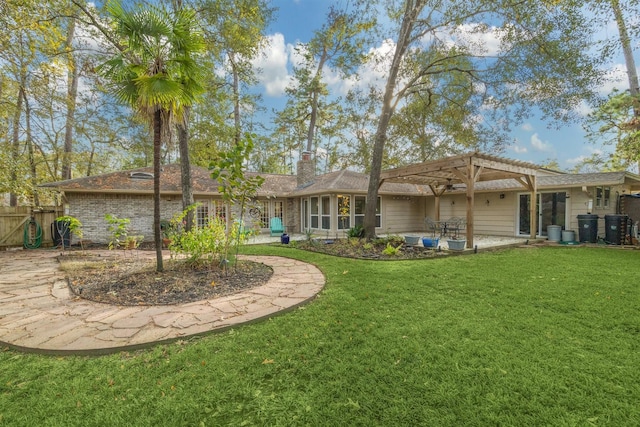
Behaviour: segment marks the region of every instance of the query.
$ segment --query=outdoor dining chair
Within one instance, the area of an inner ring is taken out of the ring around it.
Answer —
[[[435,237],[437,232],[441,231],[439,225],[436,221],[429,217],[425,217],[425,223],[427,230],[432,232],[432,236]]]

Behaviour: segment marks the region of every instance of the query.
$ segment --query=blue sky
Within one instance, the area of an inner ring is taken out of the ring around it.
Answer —
[[[261,92],[268,107],[282,107],[284,100],[284,89],[287,83],[292,63],[295,59],[293,48],[297,41],[305,42],[309,40],[315,30],[320,28],[324,21],[329,6],[332,2],[328,0],[273,0],[269,3],[278,9],[273,22],[267,32],[271,42],[266,57],[260,60],[259,65],[262,70],[260,78]],[[556,160],[561,168],[568,170],[574,167],[582,158],[589,157],[594,153],[611,149],[586,142],[583,128],[578,124],[567,125],[558,129],[534,117],[512,131],[515,143],[507,147],[502,156],[510,158],[537,163],[546,163],[550,160]],[[609,93],[614,86],[624,89],[626,81],[623,60],[621,57],[618,63],[603,64],[620,76],[620,83],[613,83],[601,89],[603,94]],[[603,33],[610,35],[618,35],[613,21],[608,28],[603,29]],[[340,82],[333,81],[334,90],[339,90]]]

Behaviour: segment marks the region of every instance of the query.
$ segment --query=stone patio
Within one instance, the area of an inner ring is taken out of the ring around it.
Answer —
[[[300,261],[274,256],[245,256],[241,258],[266,264],[273,269],[273,276],[265,285],[229,296],[179,305],[126,307],[103,304],[77,298],[71,294],[57,260],[60,250],[17,250],[0,252],[0,344],[21,350],[54,354],[102,354],[133,349],[222,330],[275,315],[277,313],[292,309],[313,299],[325,284],[325,278],[317,267]],[[155,257],[155,252],[140,251],[139,256]]]

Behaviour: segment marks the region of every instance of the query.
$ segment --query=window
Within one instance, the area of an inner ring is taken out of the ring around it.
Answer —
[[[208,202],[199,202],[196,209],[196,226],[200,228],[207,226],[209,221],[210,203]]]
[[[214,202],[215,209],[215,213],[216,217],[224,221],[226,221],[227,214],[226,213],[226,207],[222,201],[217,201],[219,202]]]
[[[319,228],[319,201],[318,197],[311,197],[310,199],[311,211],[311,216],[310,214],[311,222],[311,228],[315,229]]]
[[[337,207],[338,229],[350,229],[350,196],[346,195],[337,195]]]
[[[226,221],[227,216],[227,212],[226,207],[222,201],[204,201],[200,200],[202,201],[197,201],[196,216],[196,227],[204,227],[208,226],[210,218],[214,215],[224,221]]]
[[[130,178],[133,179],[147,180],[151,180],[155,177],[153,173],[143,172],[133,172],[130,174]]]
[[[269,227],[270,221],[269,200],[264,200],[266,201],[260,201],[258,205],[258,208],[260,212],[260,221],[262,225],[263,228]]]
[[[610,203],[611,187],[596,187],[596,208],[610,208]]]
[[[354,224],[358,226],[362,226],[364,222],[364,217],[366,200],[366,196],[354,196]]]
[[[331,209],[330,211],[331,200],[330,196],[323,196],[321,199],[321,203],[322,229],[329,230],[331,227]]]
[[[281,201],[273,201],[273,217],[277,217],[281,219],[282,221],[283,217],[283,202]]]
[[[354,224],[361,226],[364,224],[364,220],[366,200],[366,196],[354,196]],[[377,228],[381,227],[381,199],[382,198],[378,197],[376,209],[376,226]]]
[[[309,229],[309,200],[307,199],[303,199],[302,202],[302,209],[301,213],[302,223],[302,230],[305,231]]]

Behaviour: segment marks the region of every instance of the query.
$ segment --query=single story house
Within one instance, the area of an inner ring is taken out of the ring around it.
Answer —
[[[382,172],[377,205],[376,229],[379,234],[426,233],[425,218],[466,217],[468,247],[473,245],[473,234],[505,236],[547,236],[547,225],[559,225],[566,230],[578,230],[578,215],[590,213],[600,216],[624,212],[624,197],[640,190],[640,176],[626,172],[570,174],[548,170],[532,164],[474,152]],[[341,237],[353,226],[363,223],[369,176],[349,169],[315,176],[315,165],[308,153],[303,153],[296,175],[262,174],[264,183],[242,217],[246,223],[262,232],[268,232],[271,217],[281,217],[288,233],[299,233],[307,230],[330,237]],[[76,217],[83,223],[84,238],[96,242],[109,241],[105,213],[130,219],[132,230],[150,240],[153,233],[153,167],[148,167],[50,183],[42,186],[55,189],[62,194],[66,214]],[[195,201],[199,203],[196,222],[201,225],[214,215],[231,221],[240,217],[238,206],[225,206],[218,190],[218,183],[211,179],[209,170],[192,166],[192,182]],[[181,210],[180,164],[162,166],[161,177],[161,210],[163,219],[168,220]],[[604,235],[604,221],[598,221],[598,235]]]

